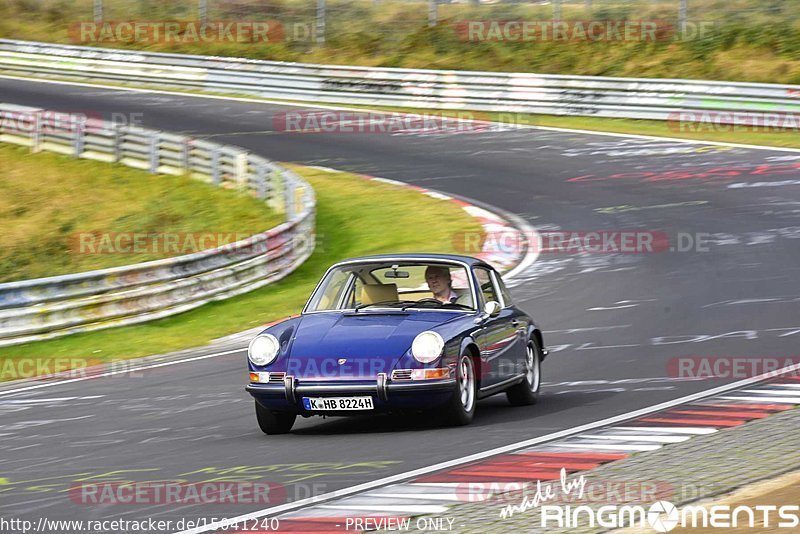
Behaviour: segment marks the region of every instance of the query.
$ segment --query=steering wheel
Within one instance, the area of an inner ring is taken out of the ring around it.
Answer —
[[[415,303],[416,305],[426,303],[428,303],[440,305],[445,304],[435,298],[422,298],[424,299],[417,300]]]

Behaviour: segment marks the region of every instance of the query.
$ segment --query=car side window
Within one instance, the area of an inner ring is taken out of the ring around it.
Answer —
[[[509,307],[513,305],[513,301],[510,294],[501,277],[498,273],[495,273],[495,278],[501,294],[503,298],[503,307]]]
[[[336,309],[344,291],[350,275],[350,273],[343,271],[332,272],[332,278],[327,285],[315,294],[309,306],[313,310],[319,311]]]
[[[489,270],[481,267],[476,267],[474,271],[478,282],[480,291],[483,296],[484,303],[492,301],[500,302],[496,289]]]

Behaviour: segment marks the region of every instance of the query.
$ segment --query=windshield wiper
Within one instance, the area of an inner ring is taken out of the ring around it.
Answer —
[[[391,304],[398,305],[402,305],[410,303],[414,303],[416,301],[400,300],[388,300],[386,301],[382,301],[370,303],[361,304],[354,307],[354,311],[356,312],[367,307],[381,305],[387,305]]]
[[[474,308],[470,306],[454,302],[449,302],[447,303],[443,303],[442,306],[453,306],[468,310],[474,310]]]
[[[464,305],[453,302],[441,302],[436,299],[432,298],[428,298],[415,301],[406,301],[410,304],[403,306],[402,311],[419,304],[421,308],[425,308],[424,304],[434,304],[441,308],[447,306],[454,306],[465,309],[472,310],[473,308],[469,306]]]

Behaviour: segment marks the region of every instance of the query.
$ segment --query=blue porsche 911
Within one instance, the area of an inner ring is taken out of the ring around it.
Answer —
[[[400,254],[372,256],[346,260],[331,267],[313,292],[301,315],[270,326],[252,340],[248,348],[249,380],[246,390],[254,397],[258,425],[269,435],[290,432],[297,416],[336,415],[434,410],[447,424],[464,425],[472,420],[477,400],[504,391],[512,405],[536,404],[541,384],[541,363],[547,354],[540,331],[528,315],[516,308],[498,272],[485,262],[467,256],[432,254]]]

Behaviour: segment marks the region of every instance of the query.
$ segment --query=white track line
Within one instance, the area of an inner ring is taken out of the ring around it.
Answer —
[[[654,451],[662,448],[662,445],[637,445],[615,444],[573,443],[560,443],[557,447],[566,449],[593,450],[611,452],[645,452]]]
[[[634,430],[638,432],[664,433],[668,433],[696,435],[703,435],[715,433],[719,429],[708,427],[630,427],[622,426],[620,427],[614,427],[608,430]]]
[[[537,230],[523,219],[517,216],[512,220],[506,221],[513,227],[520,231],[524,237],[536,240],[536,243],[528,242],[527,250],[525,256],[520,263],[503,275],[505,280],[513,279],[528,268],[535,263],[539,256],[541,247],[539,245],[539,234]]]
[[[150,369],[174,365],[207,359],[230,354],[246,351],[246,347],[238,348],[222,352],[182,359],[168,362],[147,365],[94,375],[45,383],[4,391],[0,391],[0,396],[4,396],[27,391],[60,385],[88,380],[104,377],[108,377],[120,374],[129,373]]]
[[[502,454],[513,452],[539,444],[625,421],[705,398],[714,396],[747,386],[769,378],[773,378],[778,374],[787,373],[800,369],[800,363],[785,367],[785,368],[742,380],[729,384],[609,418],[535,438],[530,439],[421,468],[320,495],[264,509],[230,519],[227,524],[243,522],[303,508],[307,506],[361,493],[369,490],[418,477]],[[182,531],[175,534],[197,534],[219,530],[226,525],[222,522],[215,522],[199,527]]]
[[[296,103],[279,100],[250,98],[206,94],[186,93],[175,91],[113,86],[100,83],[88,83],[40,79],[21,76],[0,75],[0,78],[52,84],[79,86],[139,93],[172,95],[189,97],[263,104],[271,104],[292,107],[298,107],[349,111],[367,113],[412,113],[410,112],[380,110],[367,108],[353,108],[339,105],[323,104]],[[615,137],[674,142],[678,143],[723,146],[749,149],[800,153],[800,149],[794,148],[710,141],[608,132],[588,130],[530,125],[515,125],[516,128]],[[496,122],[481,120],[480,122],[492,124],[502,124]],[[443,111],[436,108],[430,108],[432,112]]]
[[[764,388],[762,389],[754,389],[742,390],[742,393],[747,393],[768,395],[785,396],[791,395],[795,392],[783,390],[768,389]]]
[[[645,435],[633,434],[629,435],[615,434],[588,434],[576,436],[579,438],[586,439],[605,440],[623,443],[628,442],[640,442],[665,443],[677,443],[691,439],[691,436],[684,435],[682,436],[671,436],[667,435],[661,436]]]
[[[766,397],[762,396],[758,397],[752,396],[725,396],[720,398],[724,400],[734,400],[757,404],[771,404],[775,403],[782,404],[791,404],[800,405],[800,398],[796,397]]]

